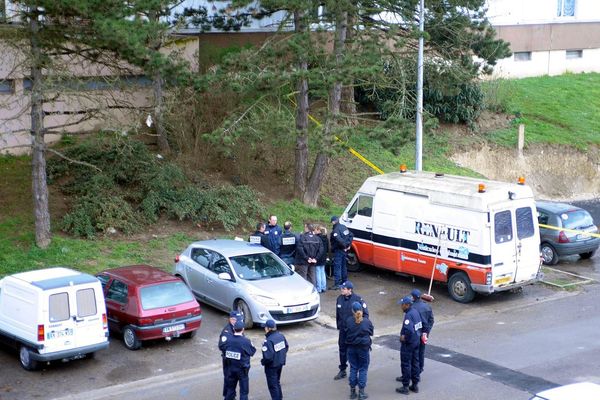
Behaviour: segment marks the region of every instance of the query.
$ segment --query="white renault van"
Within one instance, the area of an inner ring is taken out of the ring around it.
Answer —
[[[35,370],[40,362],[48,362],[54,360],[66,361],[92,355],[97,351],[108,347],[108,330],[106,310],[101,284],[94,276],[66,268],[58,267],[20,273],[8,276],[0,280],[0,340],[18,349],[21,365],[27,370]]]

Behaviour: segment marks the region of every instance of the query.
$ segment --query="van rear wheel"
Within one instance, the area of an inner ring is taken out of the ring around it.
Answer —
[[[448,289],[449,293],[454,300],[461,303],[467,303],[472,301],[475,295],[475,293],[471,286],[471,282],[468,276],[463,272],[460,271],[453,274],[448,281]]]
[[[19,356],[21,365],[25,370],[32,371],[36,370],[38,367],[38,362],[31,357],[31,353],[30,349],[26,346],[22,345],[19,350]]]
[[[141,346],[141,342],[137,337],[135,330],[130,326],[128,325],[123,328],[123,340],[125,345],[127,349],[132,350],[138,350]]]

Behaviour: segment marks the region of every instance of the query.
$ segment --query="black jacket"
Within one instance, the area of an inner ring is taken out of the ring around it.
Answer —
[[[346,327],[346,342],[349,346],[366,347],[370,347],[372,342],[371,337],[374,333],[374,328],[372,322],[367,318],[363,316],[363,319],[358,325],[355,321],[354,316],[352,316],[347,319],[345,323]]]
[[[296,248],[296,263],[299,265],[308,265],[308,258],[313,258],[317,260],[323,257],[325,250],[322,242],[319,236],[315,235],[311,232],[306,232],[300,236],[299,242]],[[317,265],[316,263],[312,265]]]
[[[324,250],[323,256],[317,260],[317,265],[321,266],[326,264],[327,257],[329,252],[329,248],[330,248],[328,236],[325,234],[321,234],[317,236],[321,239],[321,240],[323,244]]]

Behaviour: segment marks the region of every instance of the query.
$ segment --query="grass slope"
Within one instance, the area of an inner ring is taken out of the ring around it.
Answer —
[[[508,97],[504,100],[508,106],[508,111],[516,116],[515,124],[521,123],[525,124],[525,131],[526,143],[547,143],[573,146],[584,150],[587,146],[600,144],[600,115],[598,111],[600,107],[600,73],[588,73],[586,74],[569,74],[553,77],[547,76],[500,82],[504,86],[503,95]],[[496,143],[507,146],[514,146],[516,142],[515,129],[501,129],[490,134],[489,138]]]

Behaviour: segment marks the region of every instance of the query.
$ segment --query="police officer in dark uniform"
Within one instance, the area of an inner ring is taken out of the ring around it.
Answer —
[[[267,247],[267,237],[264,232],[265,232],[265,225],[263,222],[259,222],[256,226],[256,231],[251,235],[250,235],[248,240],[250,243],[264,245],[262,246]]]
[[[282,369],[286,362],[286,357],[289,346],[283,334],[279,333],[276,329],[276,324],[274,320],[267,320],[264,326],[265,330],[265,339],[262,348],[262,353],[263,357],[261,363],[264,367],[267,384],[272,400],[282,400],[283,398],[280,380],[281,378]]]
[[[243,315],[236,311],[231,311],[229,315],[229,319],[227,323],[221,332],[219,339],[218,347],[222,354],[223,368],[224,379],[223,390],[223,397],[227,396],[226,395],[227,373],[226,371],[227,367],[225,360],[225,344],[234,334],[234,325],[238,319],[243,321]]]
[[[406,296],[399,301],[405,314],[404,317],[400,334],[401,347],[400,351],[402,376],[395,380],[401,381],[403,386],[400,388],[396,388],[396,392],[403,394],[409,394],[409,390],[418,393],[418,384],[420,377],[420,369],[418,355],[422,324],[420,316],[417,310],[412,307],[413,301],[411,296]],[[408,385],[412,382],[412,385]]]
[[[291,231],[292,225],[290,221],[286,221],[284,224],[284,231],[281,236],[282,243],[280,249],[280,258],[289,265],[294,263],[295,256],[298,239],[297,235]]]
[[[368,318],[369,315],[367,306],[362,297],[355,293],[353,293],[353,284],[349,280],[340,285],[341,293],[336,300],[336,323],[339,334],[338,343],[340,364],[338,374],[334,376],[334,380],[342,379],[346,377],[347,359],[346,328],[346,322],[348,318],[353,317],[352,304],[356,302],[360,303],[363,308],[363,316]]]
[[[347,353],[350,366],[350,374],[349,378],[350,390],[350,399],[356,399],[363,400],[369,397],[365,390],[367,382],[368,369],[370,361],[371,339],[374,333],[374,329],[373,325],[369,319],[363,315],[363,305],[357,301],[352,304],[353,316],[346,319],[346,335]],[[359,388],[358,395],[356,391],[357,384]]]
[[[234,334],[224,341],[223,348],[225,353],[226,391],[225,400],[235,400],[236,396],[236,388],[239,381],[240,389],[240,400],[248,400],[249,388],[249,378],[248,374],[250,367],[250,358],[255,354],[256,350],[249,339],[243,335],[244,327],[244,321],[240,319],[234,323]]]
[[[333,254],[334,285],[329,289],[333,290],[337,290],[341,284],[347,280],[347,252],[351,247],[353,236],[347,227],[339,222],[339,218],[336,216],[332,216],[331,221],[333,224],[333,228],[330,236],[331,250]]]
[[[413,299],[413,303],[412,307],[418,311],[422,321],[422,329],[421,340],[419,346],[419,359],[420,373],[422,373],[424,369],[424,357],[426,345],[431,331],[434,324],[434,318],[431,306],[421,299],[421,292],[417,289],[412,289],[411,294]]]
[[[264,233],[267,237],[266,244],[265,246],[275,254],[279,256],[280,254],[281,241],[282,231],[281,227],[277,223],[277,216],[271,215],[269,218],[268,224],[266,225]]]

